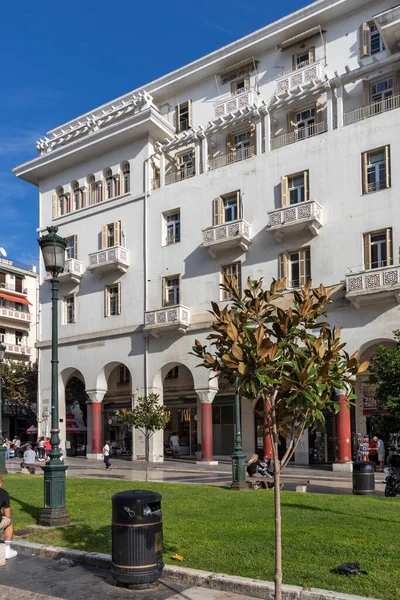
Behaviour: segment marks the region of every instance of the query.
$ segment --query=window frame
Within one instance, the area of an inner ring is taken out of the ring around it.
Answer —
[[[367,195],[387,189],[391,187],[391,157],[390,144],[382,147],[366,151],[362,153],[361,158],[362,195]],[[384,165],[384,178],[380,178],[380,170],[377,170],[376,165],[379,163],[369,163],[371,156],[377,155],[382,153],[385,159],[378,164]],[[375,181],[370,181],[370,176],[375,171]],[[376,178],[376,174],[378,174],[378,179]]]
[[[235,262],[224,265],[221,266],[220,284],[225,284],[225,278],[227,275],[231,277],[236,276],[237,278],[237,286],[240,293],[242,289],[242,276],[241,261],[235,261]],[[220,300],[224,302],[232,300],[227,291],[220,287]],[[236,273],[232,273],[234,269],[235,267]],[[230,270],[230,272],[227,271]]]
[[[64,296],[63,301],[64,299],[64,323],[65,325],[72,324],[76,323],[76,295],[77,294],[73,293],[72,294],[68,294]],[[72,320],[70,320],[69,311],[69,310],[72,305]],[[72,303],[68,302],[72,299]]]
[[[299,249],[285,251],[279,255],[279,279],[285,279],[285,288],[289,290],[294,289],[301,289],[309,279],[311,281],[311,254],[310,247],[297,248]],[[292,285],[294,284],[292,269],[292,261],[291,257],[295,254],[298,254],[299,273],[298,278],[298,285]]]
[[[105,317],[109,317],[118,316],[121,314],[121,282],[114,284],[106,285],[104,290],[105,298]],[[116,289],[116,311],[111,314],[111,306],[112,294],[115,294],[111,291]]]
[[[364,260],[363,266],[365,271],[379,269],[392,266],[393,264],[393,229],[391,227],[385,229],[368,232],[363,234]],[[386,262],[386,265],[379,264],[373,267],[372,252],[373,247],[372,242],[372,236],[377,236],[380,235],[385,235],[386,253],[386,259],[379,262]]]
[[[176,127],[176,132],[179,133],[190,130],[193,126],[192,119],[193,111],[192,99],[188,99],[184,102],[177,104],[175,109]],[[187,118],[182,119],[182,111],[187,111]],[[183,128],[182,124],[186,121],[186,124]]]
[[[162,286],[163,286],[162,295],[162,304],[163,308],[173,306],[177,306],[181,304],[181,274],[176,274],[171,276],[170,275],[163,277]],[[169,295],[170,291],[173,291],[174,297],[173,301],[169,300]],[[173,281],[178,281],[177,285],[171,285],[168,283]]]
[[[164,227],[163,236],[163,245],[168,246],[177,243],[181,242],[181,212],[179,208],[163,213],[163,223]],[[177,215],[179,219],[169,221],[170,218]],[[173,229],[173,235],[169,237],[169,231]]]

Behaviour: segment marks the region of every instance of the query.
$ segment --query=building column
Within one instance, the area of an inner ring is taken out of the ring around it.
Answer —
[[[271,148],[271,116],[269,112],[267,112],[264,119],[264,133],[265,143],[264,152],[269,152]]]
[[[333,93],[331,88],[329,87],[327,90],[327,130],[332,132],[333,128]]]
[[[352,471],[352,458],[351,435],[350,405],[348,397],[344,390],[339,390],[336,392],[337,396],[337,401],[340,407],[337,417],[338,439],[338,461],[332,465],[334,471]]]
[[[261,155],[262,153],[262,124],[261,117],[259,117],[256,122],[256,155]]]
[[[199,464],[204,464],[215,465],[219,463],[213,460],[213,435],[212,412],[212,403],[217,391],[216,389],[208,389],[204,390],[195,390],[198,396],[201,404],[201,437],[202,459]]]
[[[195,142],[195,172],[196,176],[200,174],[201,174],[201,144],[200,140],[197,139]]]
[[[344,90],[343,85],[340,85],[337,89],[337,126],[339,129],[343,128],[344,124],[344,117],[343,98]]]
[[[163,152],[161,152],[160,157],[159,167],[160,169],[160,187],[163,187],[165,184],[165,156]]]
[[[106,390],[87,390],[86,392],[89,398],[88,405],[88,412],[90,412],[90,418],[88,418],[88,430],[87,434],[91,441],[91,452],[86,454],[86,458],[91,459],[102,459],[102,449],[103,445],[102,432],[102,402],[106,393]]]
[[[205,133],[201,140],[202,161],[202,172],[205,173],[208,171],[208,139]]]

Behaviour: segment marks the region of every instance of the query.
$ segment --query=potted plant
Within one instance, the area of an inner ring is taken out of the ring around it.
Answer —
[[[199,443],[194,445],[195,452],[195,456],[196,460],[200,460],[202,459],[202,455],[201,444]]]

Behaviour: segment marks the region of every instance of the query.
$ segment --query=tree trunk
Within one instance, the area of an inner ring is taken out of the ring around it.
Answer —
[[[146,472],[145,479],[146,483],[148,482],[149,466],[149,437],[146,433],[145,438],[145,448],[146,468]]]
[[[275,521],[275,596],[275,600],[282,600],[282,544],[281,521],[280,486],[280,464],[278,459],[274,459],[274,499]],[[278,448],[276,448],[276,457],[278,453]]]

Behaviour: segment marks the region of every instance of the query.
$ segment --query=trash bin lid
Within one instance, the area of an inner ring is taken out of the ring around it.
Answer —
[[[161,499],[161,494],[148,490],[129,490],[117,493],[112,496],[112,503],[134,503],[138,502],[145,503],[159,502]]]

